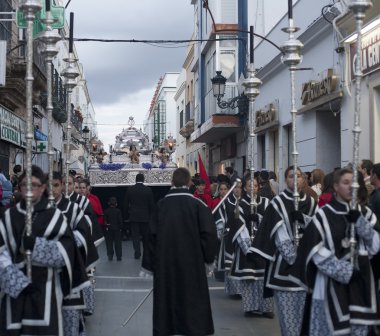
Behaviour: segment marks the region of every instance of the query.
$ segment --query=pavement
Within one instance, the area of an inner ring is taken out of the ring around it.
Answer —
[[[122,261],[108,261],[104,242],[99,248],[100,260],[96,268],[95,312],[92,316],[86,317],[86,336],[152,336],[152,294],[150,294],[140,308],[127,324],[123,328],[123,324],[141,302],[149,293],[153,284],[152,279],[139,277],[141,260],[135,260],[131,241],[123,241],[123,256]],[[256,317],[245,317],[243,313],[241,299],[233,299],[226,295],[224,291],[223,283],[209,277],[209,288],[216,336],[244,336],[248,335],[261,336],[276,336],[281,334],[277,317],[271,319]]]

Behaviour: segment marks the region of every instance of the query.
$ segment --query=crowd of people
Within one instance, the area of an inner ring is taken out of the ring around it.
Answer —
[[[240,179],[232,167],[227,167],[225,173],[211,178],[202,172],[192,178],[185,168],[175,169],[170,192],[156,204],[151,189],[144,185],[144,174],[137,174],[135,186],[128,188],[123,206],[131,222],[135,259],[142,257],[143,270],[154,276],[153,335],[212,335],[214,331],[210,301],[207,285],[207,272],[211,264],[219,274],[228,297],[241,298],[243,315],[247,317],[278,318],[282,335],[377,335],[380,322],[378,289],[380,253],[380,163],[373,164],[370,160],[362,160],[358,171],[357,208],[352,207],[353,167],[337,168],[325,174],[320,168],[307,173],[289,166],[284,173],[284,190],[280,193],[276,175],[265,170],[254,172],[247,171]],[[32,166],[32,234],[27,236],[25,227],[26,207],[26,174],[15,166],[15,174],[10,180],[0,173],[3,209],[0,224],[0,287],[3,294],[0,313],[0,335],[85,335],[85,316],[94,313],[94,267],[99,257],[96,248],[106,237],[108,259],[122,260],[121,237],[123,214],[115,197],[108,199],[108,208],[104,211],[98,198],[92,194],[89,181],[71,172],[66,178],[54,172],[52,183],[53,206],[47,197],[47,176],[40,168]],[[27,275],[24,253],[27,249],[32,252],[32,281]],[[294,192],[295,182],[298,194]]]
[[[357,207],[353,208],[351,203],[353,195],[352,187],[353,175],[352,166],[337,168],[327,173],[320,169],[304,173],[298,168],[288,167],[285,172],[285,189],[279,193],[276,175],[265,170],[254,173],[254,182],[249,171],[241,178],[242,182],[230,190],[238,175],[232,170],[226,168],[226,173],[208,181],[197,175],[193,180],[194,196],[206,204],[213,213],[219,244],[215,270],[224,272],[225,292],[232,297],[241,297],[244,315],[268,318],[274,318],[274,306],[275,302],[282,335],[359,335],[378,334],[380,321],[378,281],[380,277],[380,228],[378,220],[380,213],[380,163],[373,164],[370,160],[362,160],[358,168]],[[299,196],[296,208],[294,197],[294,178]],[[230,194],[223,204],[218,204],[229,190]]]
[[[104,240],[100,220],[104,215],[97,213],[97,204],[90,192],[87,181],[71,175],[64,177],[58,172],[54,172],[51,184],[52,203],[48,196],[48,176],[37,166],[31,166],[32,213],[30,234],[27,233],[26,222],[26,198],[27,194],[26,175],[19,166],[15,166],[13,176],[9,180],[1,173],[1,194],[2,212],[0,222],[0,280],[1,298],[0,321],[0,335],[66,335],[74,336],[85,335],[85,317],[93,314],[95,305],[93,273],[99,257],[96,247]],[[30,262],[31,276],[28,271],[29,265],[25,260],[26,250],[31,252]],[[68,190],[64,190],[67,184]]]

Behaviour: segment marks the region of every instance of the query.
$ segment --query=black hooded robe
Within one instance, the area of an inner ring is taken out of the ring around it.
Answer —
[[[43,197],[40,202],[34,206],[32,218],[32,234],[37,237],[32,254],[32,284],[34,289],[32,293],[26,293],[22,291],[29,282],[26,276],[26,267],[23,253],[21,249],[22,239],[25,228],[25,220],[26,214],[24,201],[20,202],[13,208],[8,209],[0,222],[0,258],[12,262],[0,272],[0,286],[4,295],[1,300],[1,308],[0,335],[4,336],[33,335],[63,335],[62,322],[62,297],[79,289],[88,281],[79,251],[76,246],[73,234],[65,218],[58,209],[48,206],[48,200]]]
[[[173,188],[163,199],[158,202],[157,208],[151,222],[151,231],[153,235],[153,248],[148,251],[152,254],[146,259],[150,261],[144,266],[154,273],[153,326],[153,336],[159,336],[175,335],[179,334],[189,336],[210,335],[214,333],[208,286],[205,267],[205,263],[213,263],[217,247],[217,238],[215,226],[210,209],[201,201],[197,199],[185,188]]]

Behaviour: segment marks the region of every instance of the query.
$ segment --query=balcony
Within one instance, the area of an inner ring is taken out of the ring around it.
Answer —
[[[218,142],[227,137],[242,131],[245,128],[240,125],[240,119],[238,115],[230,115],[214,114],[199,128],[192,133],[190,137],[190,141],[194,143],[196,142],[201,143],[211,143]]]
[[[53,113],[53,118],[59,123],[64,123],[67,121],[66,104],[66,91],[63,85],[63,82],[57,71],[53,68],[52,75],[52,93]],[[47,95],[46,91],[40,94],[41,105],[46,109],[47,101]]]
[[[82,129],[83,117],[80,111],[76,109],[72,108],[74,107],[72,105],[71,122],[73,127],[72,129],[73,135],[77,137],[81,137],[82,135]]]
[[[79,150],[80,149],[82,145],[80,141],[79,141],[75,138],[72,135],[70,143],[70,149],[71,151],[75,150]],[[66,153],[67,143],[67,139],[66,134],[65,132],[63,137],[64,143],[64,150]]]

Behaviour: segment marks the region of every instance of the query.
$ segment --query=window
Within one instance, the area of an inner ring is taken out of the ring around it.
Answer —
[[[266,168],[266,151],[265,134],[261,135],[260,134],[257,138],[258,156],[258,168],[261,169]]]

